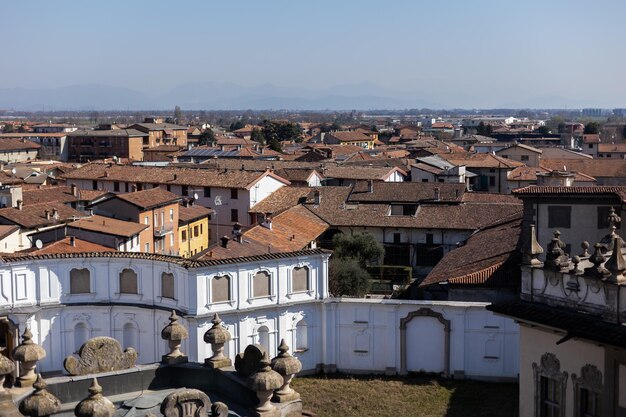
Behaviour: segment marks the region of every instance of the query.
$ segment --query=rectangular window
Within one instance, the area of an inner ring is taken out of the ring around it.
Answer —
[[[234,222],[238,222],[238,209],[231,209],[231,221]]]
[[[154,222],[153,226],[156,227],[158,226],[158,213],[154,213]]]
[[[150,252],[150,245],[149,243],[145,243],[145,252],[148,253]]]
[[[174,220],[174,210],[173,208],[169,210],[169,214],[170,222],[173,222]]]
[[[593,148],[593,144],[589,143],[591,144],[588,144],[588,148],[591,149]]]
[[[174,234],[172,234],[174,233],[170,234],[170,247],[173,247],[174,245]]]
[[[579,393],[580,397],[580,411],[579,415],[582,417],[599,417],[601,414],[601,402],[599,393],[590,391],[589,389],[581,388]]]
[[[149,216],[145,216],[145,217],[144,221],[145,225],[149,225]]]
[[[92,183],[92,188],[93,190],[97,190],[98,188],[97,180],[93,180]]]
[[[434,235],[431,233],[427,233],[426,236],[426,243],[432,245],[434,242]]]
[[[393,243],[396,244],[400,244],[401,242],[401,234],[399,233],[394,233],[393,236]]]
[[[181,188],[181,193],[183,196],[187,196],[189,191],[187,185],[182,185]]]
[[[187,240],[187,231],[185,230],[184,229],[181,233],[181,238],[182,242],[186,242]]]
[[[129,192],[129,183],[127,182],[125,182],[125,192]]]
[[[200,234],[203,234],[203,224],[198,225],[200,226]]]
[[[231,190],[231,199],[238,199],[238,189],[234,188],[232,189]]]
[[[113,184],[114,192],[119,192],[120,190],[120,185],[118,181],[115,181]]]
[[[541,376],[540,405],[540,417],[560,417],[560,406],[559,401],[561,388],[559,383],[554,379]]]
[[[529,161],[529,156],[527,155],[521,155],[521,161],[525,161],[523,162]]]
[[[166,185],[166,190],[171,192],[171,185],[169,184]]]
[[[489,179],[489,186],[495,186],[496,181],[494,180],[496,180],[494,176],[490,176],[488,177]]]
[[[426,183],[430,181],[426,178],[422,178],[421,182],[422,182]]]
[[[204,197],[206,198],[211,197],[211,188],[209,187],[204,187]]]
[[[548,228],[571,228],[571,206],[548,206]]]
[[[199,230],[197,225],[195,225],[193,230],[194,232],[194,237],[198,237],[199,235],[198,230]]]

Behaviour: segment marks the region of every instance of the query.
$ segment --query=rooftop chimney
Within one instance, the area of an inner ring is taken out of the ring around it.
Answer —
[[[177,174],[173,174],[173,180],[177,180]]]
[[[45,218],[46,220],[50,220],[51,219],[50,212],[50,211],[46,209],[44,212]]]
[[[228,248],[228,244],[230,240],[231,239],[227,236],[223,236],[220,240],[221,240],[221,246],[224,248]]]
[[[52,211],[52,217],[54,220],[58,220],[59,216],[58,211],[56,208],[53,208]]]
[[[76,245],[75,238],[74,236],[70,236],[70,246],[75,247]]]
[[[71,193],[74,197],[78,197],[78,190],[76,184],[71,184]]]
[[[17,208],[18,210],[22,210],[23,206],[23,201],[21,200],[17,200],[16,205],[17,203]]]
[[[440,189],[439,187],[435,187],[434,189],[435,195],[435,201],[440,201],[441,198]]]
[[[131,187],[131,192],[137,192],[137,186],[136,184],[132,184]]]
[[[272,220],[269,216],[261,225],[264,227],[265,227],[270,230],[272,230]]]
[[[321,194],[319,190],[315,190],[314,193],[314,204],[319,207],[321,199]]]
[[[367,189],[368,193],[373,193],[373,180],[368,180],[367,185]]]

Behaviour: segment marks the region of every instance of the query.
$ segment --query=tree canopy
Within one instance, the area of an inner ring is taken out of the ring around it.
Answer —
[[[477,127],[476,132],[477,130],[477,134],[485,136],[488,136],[492,134],[493,130],[492,126],[489,124],[485,124],[482,120]]]
[[[341,233],[333,236],[333,245],[335,250],[331,259],[329,270],[329,288],[332,294],[336,296],[351,296],[362,297],[368,292],[371,286],[371,277],[365,268],[370,263],[381,258],[384,254],[384,249],[380,243],[369,233],[357,233],[350,235]]]
[[[600,124],[596,122],[590,122],[585,125],[584,130],[584,134],[598,134],[600,131]]]
[[[208,128],[200,135],[199,140],[199,145],[209,145],[216,142],[216,138],[214,132],[209,128]]]
[[[266,142],[265,137],[260,129],[253,129],[251,135],[251,140],[261,144],[261,145],[265,145]]]

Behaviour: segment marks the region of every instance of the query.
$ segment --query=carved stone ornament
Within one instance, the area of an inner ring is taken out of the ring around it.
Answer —
[[[267,353],[264,347],[258,344],[252,344],[247,346],[243,353],[238,354],[235,359],[235,367],[237,372],[240,376],[247,377],[257,372],[260,367],[260,363],[262,359]]]
[[[528,265],[532,267],[540,267],[544,265],[537,257],[544,252],[542,248],[537,240],[536,235],[536,229],[535,224],[530,224],[530,239],[525,245],[523,253],[524,264]]]
[[[603,279],[608,277],[612,274],[602,265],[605,260],[602,254],[601,250],[601,246],[598,242],[594,246],[594,253],[589,257],[589,261],[594,265],[590,267],[584,269],[584,274],[599,279]]]
[[[274,390],[279,389],[283,384],[283,377],[275,371],[271,369],[267,352],[264,352],[263,356],[259,364],[259,370],[254,374],[249,377],[248,382],[249,387],[256,392],[260,404],[254,409],[255,417],[278,417],[280,413],[275,406],[271,404],[270,400],[273,394]]]
[[[161,405],[160,410],[164,417],[203,417],[207,416],[211,406],[210,398],[202,391],[195,389],[180,389],[168,395],[163,401]]]
[[[111,401],[102,395],[102,388],[98,383],[96,378],[93,378],[92,383],[88,390],[89,392],[89,396],[77,404],[74,410],[75,417],[112,417],[115,411],[115,407]]]
[[[0,351],[0,394],[6,392],[6,389],[3,387],[6,375],[13,373],[15,370],[15,363],[11,360]]]
[[[204,342],[211,344],[212,351],[213,355],[205,360],[205,365],[215,368],[220,368],[232,366],[232,363],[230,359],[224,356],[223,352],[225,343],[231,340],[231,336],[228,330],[222,325],[222,321],[216,312],[212,321],[213,325],[204,335]]]
[[[170,352],[162,357],[162,362],[168,364],[182,363],[187,362],[188,358],[180,349],[182,341],[188,338],[188,332],[186,328],[178,322],[179,318],[174,310],[172,312],[169,318],[170,323],[161,330],[161,339],[168,341],[168,345],[170,349]]]
[[[295,391],[290,387],[290,383],[294,376],[302,370],[302,365],[299,360],[288,353],[289,347],[283,338],[278,348],[279,352],[278,356],[271,360],[271,368],[283,377],[283,384],[275,393],[273,400],[279,402],[284,402],[296,400],[300,398],[300,394]]]
[[[46,390],[47,385],[41,376],[41,374],[38,374],[37,379],[33,386],[35,390],[33,394],[26,398],[20,403],[19,408],[20,412],[26,416],[33,417],[44,417],[52,415],[60,411],[61,403],[59,399]]]
[[[103,336],[90,339],[82,345],[79,351],[79,358],[72,356],[68,356],[64,361],[64,367],[70,375],[84,375],[111,371],[128,369],[134,366],[138,356],[138,354],[134,348],[130,347],[122,352],[121,345],[115,338]]]
[[[606,269],[610,272],[610,276],[607,277],[607,281],[617,283],[622,283],[626,282],[626,277],[623,275],[626,270],[626,261],[622,252],[622,248],[621,239],[618,235],[613,238],[613,249],[612,253],[610,257],[604,265]]]
[[[28,386],[32,386],[36,379],[35,369],[37,361],[38,361],[46,357],[46,352],[43,348],[32,341],[32,336],[33,336],[28,327],[27,326],[22,336],[23,340],[13,351],[13,358],[22,363],[22,372],[18,381],[20,386],[24,387]]]
[[[581,410],[580,404],[581,400],[580,395],[580,390],[585,389],[601,396],[604,389],[603,379],[601,371],[595,366],[590,364],[587,364],[581,368],[581,374],[579,378],[576,374],[572,374],[572,379],[574,386],[574,417],[581,417],[580,408]]]
[[[221,402],[216,402],[211,405],[211,412],[210,417],[228,417],[229,413],[229,411],[228,407],[225,403]]]
[[[557,230],[554,232],[554,236],[551,241],[548,245],[547,249],[545,265],[546,267],[559,270],[569,266],[569,259],[567,255],[564,250],[566,246],[564,242],[560,238],[561,232]]]

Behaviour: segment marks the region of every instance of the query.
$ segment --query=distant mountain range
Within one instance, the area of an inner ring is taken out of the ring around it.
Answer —
[[[423,98],[418,92],[392,91],[370,83],[343,85],[320,91],[300,88],[279,87],[268,84],[250,87],[227,83],[186,83],[158,95],[146,94],[132,89],[98,84],[78,85],[49,89],[0,88],[0,109],[24,111],[85,110],[154,110],[171,109],[177,105],[186,110],[237,110],[290,109],[313,110],[350,110],[424,108],[443,108],[442,104]]]

